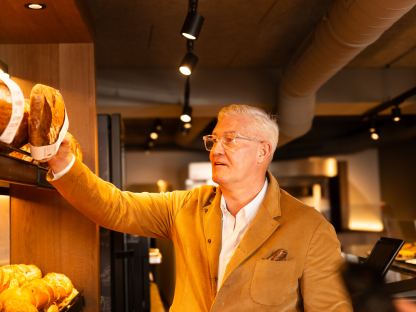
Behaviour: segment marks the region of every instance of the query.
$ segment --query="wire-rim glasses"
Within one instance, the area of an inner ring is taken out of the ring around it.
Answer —
[[[214,145],[220,142],[225,149],[231,149],[235,148],[238,144],[237,141],[238,139],[257,142],[261,142],[261,140],[254,138],[248,137],[241,135],[236,132],[225,132],[220,138],[216,135],[207,135],[203,136],[203,140],[204,142],[205,148],[207,151],[211,151],[213,149]]]

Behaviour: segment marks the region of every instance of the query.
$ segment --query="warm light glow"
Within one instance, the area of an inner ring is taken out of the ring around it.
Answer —
[[[313,198],[313,207],[317,210],[321,212],[321,204],[322,192],[321,185],[319,184],[313,184],[312,188]]]
[[[183,75],[188,76],[192,74],[190,73],[192,73],[190,68],[187,66],[180,66],[179,71],[180,69],[180,71]]]
[[[183,32],[182,31],[182,35],[186,38],[192,40],[196,40],[196,37],[190,34]]]
[[[183,124],[183,127],[186,129],[190,129],[192,126],[193,125],[189,122],[187,122]]]
[[[5,265],[10,263],[10,197],[7,195],[0,195],[0,265]]]
[[[393,119],[394,122],[399,122],[401,120],[400,116],[395,116]]]
[[[158,187],[160,193],[161,192],[166,192],[168,187],[168,183],[164,180],[163,179],[159,179],[156,183]]]
[[[46,8],[46,5],[41,3],[27,3],[25,6],[29,9],[36,10],[40,10]]]
[[[150,138],[153,140],[157,140],[158,138],[158,133],[156,132],[151,132],[150,134]]]
[[[381,221],[373,220],[374,221],[368,220],[369,221],[363,220],[353,220],[349,222],[349,229],[353,230],[370,231],[378,232],[383,230],[383,225]]]
[[[378,133],[376,132],[372,132],[371,135],[371,139],[375,141],[377,141],[380,137]]]
[[[180,117],[181,121],[185,123],[189,123],[191,120],[192,119],[190,115],[186,114],[182,114]]]
[[[337,162],[336,158],[334,158],[330,157],[332,158],[327,158],[325,161],[326,173],[328,177],[333,177],[337,176],[337,171],[338,165],[337,167]]]

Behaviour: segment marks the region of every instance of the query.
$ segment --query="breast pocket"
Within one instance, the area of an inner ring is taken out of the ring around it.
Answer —
[[[271,260],[263,259],[257,261],[255,267],[250,288],[250,293],[253,301],[260,304],[273,306],[281,304],[291,296],[296,296],[298,286],[295,271],[295,261],[291,260],[285,261],[273,261]]]

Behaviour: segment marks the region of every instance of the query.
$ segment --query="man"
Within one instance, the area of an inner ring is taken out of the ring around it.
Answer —
[[[176,267],[176,289],[171,311],[351,311],[351,307],[338,273],[342,261],[337,238],[332,226],[314,209],[306,206],[280,188],[275,178],[267,170],[278,142],[278,128],[276,122],[260,109],[244,105],[231,105],[220,110],[217,124],[212,134],[204,137],[205,148],[210,152],[213,179],[219,186],[205,186],[189,191],[177,191],[158,194],[122,192],[109,183],[102,181],[72,155],[67,139],[62,145],[58,153],[49,163],[55,176],[51,182],[70,203],[88,217],[102,226],[115,230],[139,235],[171,239],[175,247]]]

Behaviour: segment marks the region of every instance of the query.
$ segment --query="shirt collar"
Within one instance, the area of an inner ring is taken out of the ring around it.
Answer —
[[[236,218],[242,218],[246,219],[247,222],[249,222],[253,219],[257,212],[266,194],[267,189],[268,185],[268,179],[266,178],[263,186],[259,193],[258,193],[254,199],[247,204],[237,213]],[[224,196],[222,194],[221,196],[221,200],[220,205],[222,212],[223,215],[231,214],[230,213],[227,208]]]

